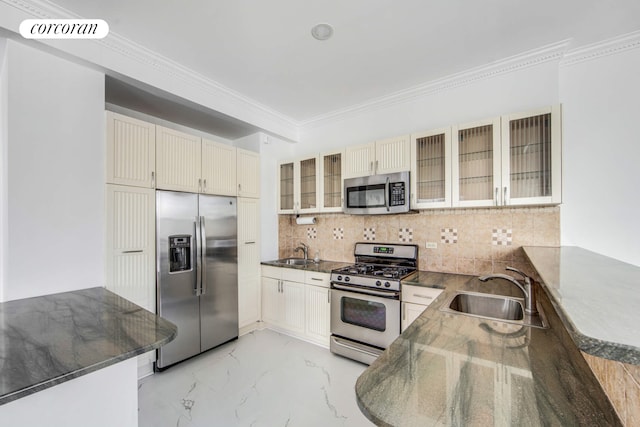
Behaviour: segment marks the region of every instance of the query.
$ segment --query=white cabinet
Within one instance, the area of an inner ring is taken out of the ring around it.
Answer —
[[[414,320],[418,318],[427,307],[442,293],[441,289],[432,288],[408,285],[401,285],[401,303],[402,307],[401,327],[401,331],[404,331]]]
[[[262,304],[261,311],[262,319],[268,326],[277,330],[323,346],[328,347],[330,334],[330,311],[329,274],[309,271],[268,266],[262,266]]]
[[[106,115],[107,141],[107,157],[106,174],[107,183],[149,188],[154,188],[155,184],[155,125],[108,111]]]
[[[486,206],[556,204],[561,202],[561,113],[559,105],[534,111],[508,115],[466,125],[453,127],[452,162],[452,206]]]
[[[256,198],[260,198],[260,157],[258,153],[238,148],[237,149],[237,186],[238,184],[237,193],[238,197]]]
[[[319,156],[315,156],[298,160],[279,164],[278,191],[279,213],[307,213],[319,211]]]
[[[250,327],[260,320],[260,279],[261,275],[260,262],[259,199],[245,198],[238,198],[238,290],[239,312],[239,329]]]
[[[377,141],[375,143],[348,147],[345,150],[345,161],[344,178],[399,172],[410,170],[410,135],[401,136]]]
[[[561,202],[561,112],[559,105],[538,110],[502,116],[502,179],[501,204],[508,205],[556,204]]]
[[[468,207],[499,205],[500,172],[500,152],[501,148],[500,137],[500,117],[453,127],[452,132],[454,139],[452,148],[453,206]]]
[[[451,128],[445,128],[411,135],[411,158],[412,164],[410,177],[411,183],[411,209],[417,209],[451,207]]]
[[[161,126],[156,126],[156,143],[157,189],[191,192],[196,193],[201,191],[202,180],[201,175],[201,138]]]
[[[334,152],[324,153],[320,155],[320,169],[319,176],[320,212],[342,212],[343,202],[344,198],[343,191],[343,183],[342,179],[344,174],[344,150]]]
[[[119,295],[152,312],[156,312],[155,275],[155,191],[151,189],[106,184],[106,263],[106,288]],[[155,351],[138,356],[139,377],[152,373]]]
[[[291,270],[278,268],[266,269],[263,266],[262,291],[262,319],[276,329],[287,331],[296,334],[303,334],[305,327],[305,297],[304,284],[295,281],[287,280],[290,278],[299,279],[300,277],[288,272]],[[304,272],[300,271],[302,277],[304,277]]]
[[[156,302],[155,297],[155,190],[147,189],[107,184],[106,263],[106,288],[154,313]]]
[[[202,180],[201,189],[201,193],[220,195],[233,196],[237,196],[236,159],[236,148],[232,146],[225,144],[205,139],[201,140],[201,176]]]

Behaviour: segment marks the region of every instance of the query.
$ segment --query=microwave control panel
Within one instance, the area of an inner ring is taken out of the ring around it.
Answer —
[[[395,182],[389,184],[389,206],[401,206],[405,205],[405,182]]]

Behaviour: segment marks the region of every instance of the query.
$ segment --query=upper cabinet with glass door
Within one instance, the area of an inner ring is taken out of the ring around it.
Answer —
[[[502,182],[501,201],[503,205],[557,204],[561,202],[561,115],[560,106],[553,106],[536,111],[502,116]]]
[[[343,201],[343,188],[342,179],[344,172],[344,151],[338,151],[320,155],[320,186],[319,190],[320,198],[320,212],[341,212]]]
[[[278,213],[300,213],[317,212],[319,209],[318,199],[319,193],[319,157],[315,156],[295,161],[283,163],[279,165],[278,193],[279,206]]]
[[[500,117],[494,119],[472,123],[465,125],[452,127],[452,133],[454,140],[452,144],[452,205],[462,207],[494,206],[500,204],[499,188],[501,184],[500,175],[501,171],[500,158]]]
[[[448,128],[411,135],[411,157],[412,161],[411,176],[411,209],[451,207],[451,130]]]
[[[452,146],[452,206],[488,206],[557,204],[561,202],[561,110],[559,105],[528,112],[508,115],[485,121],[452,128],[453,141]]]

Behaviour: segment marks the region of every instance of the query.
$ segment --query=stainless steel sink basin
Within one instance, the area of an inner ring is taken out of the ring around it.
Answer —
[[[313,260],[306,260],[302,258],[286,258],[282,259],[278,259],[276,262],[280,264],[289,265],[307,265],[313,263]]]
[[[522,324],[528,326],[547,327],[542,314],[533,316],[525,315],[523,308],[523,299],[519,298],[489,294],[475,293],[459,292],[449,299],[441,308],[442,311],[482,318]]]
[[[448,307],[452,310],[467,314],[504,320],[522,320],[524,317],[523,305],[517,300],[500,296],[474,294],[468,293],[459,293],[453,298]]]

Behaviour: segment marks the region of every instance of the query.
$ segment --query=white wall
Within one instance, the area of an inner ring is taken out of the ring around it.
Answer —
[[[4,300],[9,300],[104,285],[104,78],[102,74],[13,41],[7,43],[8,108],[7,185],[3,199],[7,202],[6,257],[4,268],[5,282],[3,286]]]
[[[110,366],[0,406],[0,425],[5,426],[37,427],[46,426],[83,427],[89,426],[94,427],[134,427],[138,425],[138,391],[136,375],[137,363],[135,358],[131,358]]]
[[[640,266],[640,223],[639,219],[640,203],[640,178],[638,165],[640,161],[640,134],[636,128],[640,115],[640,47],[599,58],[560,67],[560,92],[563,105],[564,134],[563,159],[563,205],[561,211],[562,244],[579,246],[636,265]]]
[[[3,292],[3,285],[5,282],[6,271],[5,267],[6,263],[7,231],[7,204],[6,200],[7,192],[6,188],[7,182],[7,150],[8,146],[7,141],[8,137],[7,126],[8,79],[6,55],[6,48],[7,40],[0,37],[0,302],[4,301]]]

